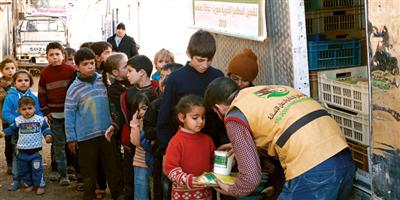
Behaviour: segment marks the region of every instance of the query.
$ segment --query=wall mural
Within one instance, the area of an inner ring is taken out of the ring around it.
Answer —
[[[371,97],[372,111],[372,175],[373,199],[400,199],[400,190],[398,189],[400,184],[400,84],[399,66],[400,52],[400,12],[400,1],[384,0],[370,0],[368,3],[368,23],[370,63],[371,69],[371,79],[372,93]]]

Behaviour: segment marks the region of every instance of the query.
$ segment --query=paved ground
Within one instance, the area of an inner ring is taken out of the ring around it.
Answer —
[[[34,199],[51,200],[55,199],[59,200],[76,199],[80,199],[81,193],[75,190],[75,183],[73,182],[70,186],[66,187],[59,186],[57,182],[46,181],[47,186],[46,187],[46,194],[39,196],[34,193],[26,193],[21,189],[17,191],[13,192],[11,191],[7,191],[8,184],[12,182],[11,176],[6,174],[6,165],[4,153],[4,139],[0,139],[0,158],[1,162],[0,167],[0,183],[3,187],[0,187],[0,200],[17,200]],[[48,174],[49,170],[50,161],[49,154],[50,145],[45,145],[44,148],[43,153],[44,167],[46,171],[46,175]]]

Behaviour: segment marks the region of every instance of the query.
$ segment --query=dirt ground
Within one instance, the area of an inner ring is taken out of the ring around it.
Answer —
[[[8,191],[7,188],[12,181],[11,175],[7,175],[6,172],[7,167],[4,152],[4,138],[0,138],[0,184],[2,185],[0,188],[0,200],[40,200],[60,200],[81,199],[82,193],[75,190],[76,186],[76,182],[71,182],[70,186],[64,187],[59,185],[58,182],[51,182],[48,180],[46,178],[50,171],[50,144],[44,144],[43,149],[43,166],[45,170],[46,189],[46,194],[38,196],[34,192],[30,193],[24,192],[22,188],[16,191]],[[34,77],[35,84],[32,88],[36,93],[37,91],[38,77]],[[105,200],[111,199],[109,192]]]

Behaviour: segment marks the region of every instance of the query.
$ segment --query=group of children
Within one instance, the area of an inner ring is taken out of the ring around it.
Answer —
[[[17,67],[13,59],[6,58],[1,64],[2,80],[1,97],[5,96],[2,112],[3,116],[3,128],[6,135],[6,151],[14,151],[7,149],[7,141],[10,137],[19,136],[15,150],[7,159],[7,165],[12,166],[13,182],[8,189],[17,190],[22,180],[28,192],[36,188],[36,194],[43,194],[45,185],[41,160],[41,136],[43,135],[48,143],[52,142],[52,160],[56,165],[56,177],[49,180],[58,180],[60,185],[70,185],[69,167],[73,168],[79,183],[77,189],[83,190],[83,199],[103,198],[108,185],[113,199],[213,199],[213,193],[209,186],[199,183],[198,177],[204,173],[212,171],[214,154],[216,147],[229,143],[223,124],[213,112],[206,111],[202,98],[209,83],[216,78],[224,76],[221,71],[210,66],[216,50],[215,38],[207,31],[200,30],[193,34],[188,44],[187,53],[190,61],[183,65],[175,63],[173,53],[163,48],[156,54],[153,62],[157,71],[153,74],[153,65],[151,60],[142,54],[129,58],[123,53],[113,52],[110,44],[102,41],[88,44],[89,48],[81,47],[77,52],[69,48],[67,55],[59,43],[54,42],[47,45],[46,52],[49,65],[40,74],[38,98],[29,90],[33,83],[31,74],[24,70],[15,71]],[[229,71],[229,75],[235,75],[238,83],[245,82],[250,86],[257,74],[258,66],[255,73],[249,74],[245,70],[243,75]],[[242,63],[235,61],[239,70]],[[254,61],[254,53],[250,59]]]

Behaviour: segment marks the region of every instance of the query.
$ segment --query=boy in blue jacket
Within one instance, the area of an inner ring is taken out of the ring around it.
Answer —
[[[123,199],[119,153],[116,148],[115,137],[108,137],[111,135],[108,130],[113,130],[113,127],[109,107],[109,103],[106,88],[102,80],[101,76],[95,73],[95,54],[88,48],[83,48],[78,50],[75,56],[75,62],[78,67],[79,72],[77,77],[68,89],[65,104],[65,127],[68,145],[71,152],[75,154],[79,145],[79,150],[78,154],[84,186],[84,190],[83,199],[94,199],[95,197],[97,166],[99,162],[102,164],[105,174],[113,199]]]

